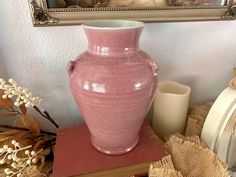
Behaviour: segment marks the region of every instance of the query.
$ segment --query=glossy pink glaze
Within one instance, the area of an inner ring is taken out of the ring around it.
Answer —
[[[68,72],[70,76],[70,81],[71,89],[81,113],[91,133],[91,141],[95,148],[104,153],[115,155],[126,153],[135,147],[139,138],[138,134],[143,121],[149,109],[157,83],[157,65],[148,55],[139,49],[139,38],[143,27],[139,26],[126,29],[127,28],[90,28],[83,26],[88,40],[88,49],[83,53],[74,61],[69,63],[68,68]]]

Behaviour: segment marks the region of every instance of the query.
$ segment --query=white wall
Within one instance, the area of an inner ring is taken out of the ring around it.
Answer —
[[[60,125],[66,125],[81,122],[82,119],[70,93],[67,74],[65,69],[68,61],[74,58],[86,48],[87,42],[81,26],[51,27],[36,28],[32,26],[31,18],[27,0],[9,0],[5,1],[1,1],[0,10],[0,77],[16,79],[20,84],[31,89],[35,95],[41,96],[43,100],[43,105],[52,115]],[[215,98],[227,84],[228,81],[231,77],[231,68],[236,65],[236,21],[228,21],[226,22],[199,22],[177,23],[156,23],[146,24],[144,31],[141,38],[141,46],[145,50],[160,64],[160,80],[172,79],[183,83],[188,84],[192,87],[191,103],[203,102]],[[43,120],[44,127],[50,127]]]

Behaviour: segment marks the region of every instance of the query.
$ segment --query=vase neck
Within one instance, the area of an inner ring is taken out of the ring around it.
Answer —
[[[103,56],[110,55],[108,56],[115,55],[120,55],[135,52],[133,51],[139,50],[139,41],[140,35],[142,31],[142,27],[138,28],[130,29],[115,29],[111,30],[101,29],[85,29],[85,31],[88,41],[88,52],[92,53],[96,55],[105,55]]]

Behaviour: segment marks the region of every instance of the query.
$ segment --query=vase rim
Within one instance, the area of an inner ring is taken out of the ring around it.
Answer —
[[[144,23],[139,21],[120,20],[98,20],[96,21],[92,21],[83,23],[81,26],[86,29],[106,30],[115,30],[132,29],[140,28],[144,27]]]

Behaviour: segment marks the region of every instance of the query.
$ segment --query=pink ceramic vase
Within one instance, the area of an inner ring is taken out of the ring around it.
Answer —
[[[157,72],[158,68],[156,64],[146,53],[139,49],[139,38],[144,25],[142,22],[132,21],[98,21],[96,22],[90,22],[82,25],[85,31],[88,41],[88,49],[75,59],[77,60],[69,62],[67,69],[70,77],[70,84],[73,95],[89,129],[91,134],[91,142],[96,149],[106,154],[117,155],[131,151],[137,144],[139,139],[139,131],[142,124],[151,104],[157,83]]]

